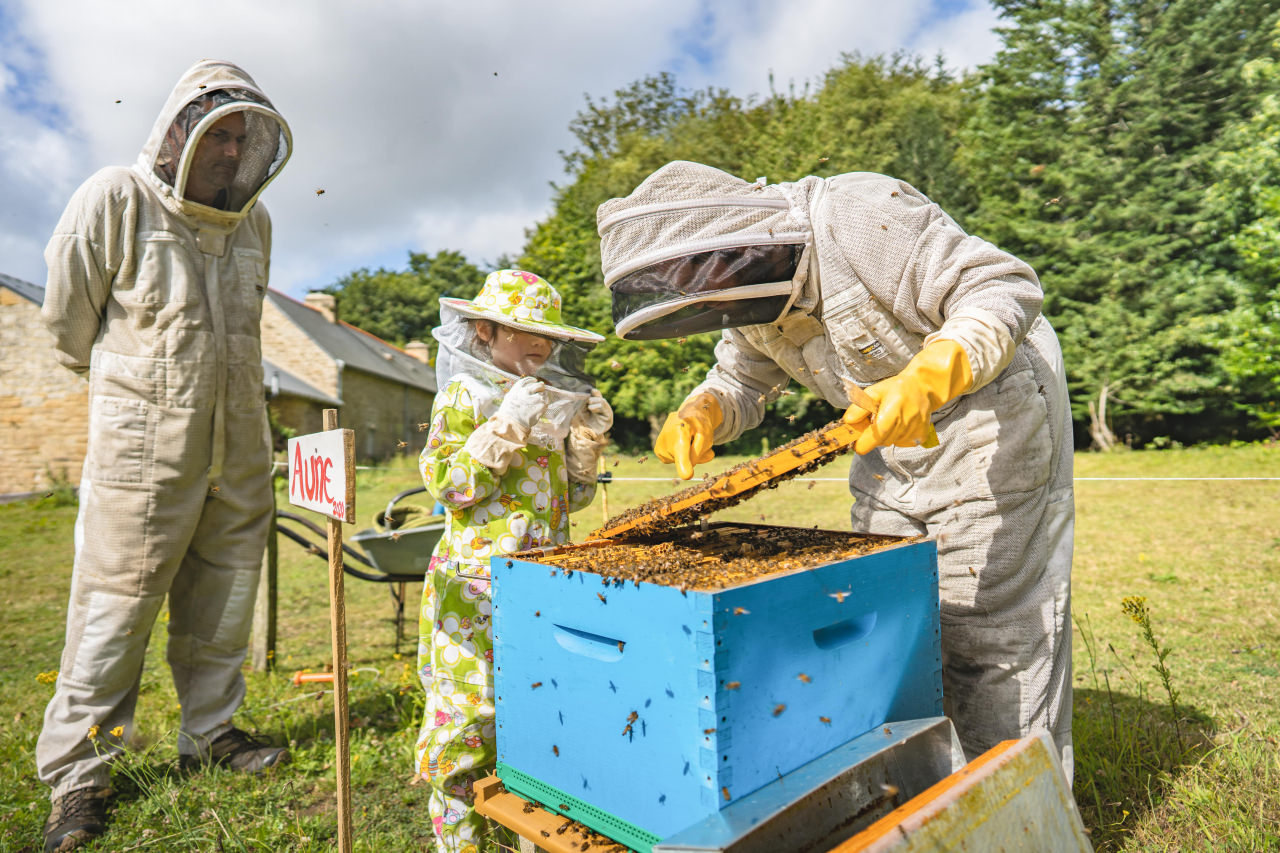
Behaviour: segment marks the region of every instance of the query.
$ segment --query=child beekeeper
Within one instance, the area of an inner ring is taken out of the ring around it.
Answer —
[[[560,295],[548,282],[529,272],[502,269],[489,275],[475,301],[441,298],[441,325],[432,332],[439,345],[436,367],[439,391],[433,407],[429,435],[418,464],[427,489],[446,510],[448,525],[435,550],[424,586],[420,620],[419,673],[426,692],[425,715],[416,750],[417,773],[431,785],[429,808],[439,851],[474,851],[485,848],[486,821],[471,808],[472,784],[496,763],[491,610],[489,579],[489,557],[569,542],[569,513],[587,506],[595,496],[596,468],[613,415],[608,404],[581,370],[585,355],[603,336],[562,323]]]

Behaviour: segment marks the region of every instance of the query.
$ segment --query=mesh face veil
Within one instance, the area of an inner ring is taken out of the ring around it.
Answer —
[[[624,339],[639,340],[663,338],[775,321],[788,311],[807,275],[807,248],[811,238],[806,206],[793,204],[784,189],[758,181],[752,184],[708,166],[680,161],[659,168],[627,197],[608,201],[598,209],[602,265],[612,297],[615,332]]]
[[[170,210],[196,219],[202,250],[221,251],[212,235],[231,233],[253,207],[259,195],[279,173],[291,154],[291,134],[287,123],[252,78],[240,67],[222,60],[205,59],[185,71],[166,100],[133,168],[150,183]]]
[[[245,139],[239,148],[240,156],[235,176],[211,206],[219,210],[238,213],[248,208],[287,159],[290,147],[287,131],[266,98],[244,89],[224,89],[200,95],[182,110],[168,129],[157,156],[155,173],[173,187],[178,198],[189,205],[197,203],[187,195],[193,162],[202,138],[221,119],[236,111],[243,116]]]
[[[452,381],[461,377],[477,402],[481,413],[488,417],[496,411],[507,388],[521,376],[499,369],[490,357],[490,347],[477,332],[477,323],[494,322],[497,334],[502,334],[506,327],[497,322],[467,316],[448,304],[441,303],[441,325],[432,331],[433,338],[440,344],[436,360],[437,386],[442,390]],[[574,415],[586,405],[593,382],[583,369],[586,355],[595,343],[566,340],[552,340],[551,353],[544,363],[528,374],[546,382],[549,402],[544,418],[532,433],[535,438],[542,432],[557,440],[563,440]]]

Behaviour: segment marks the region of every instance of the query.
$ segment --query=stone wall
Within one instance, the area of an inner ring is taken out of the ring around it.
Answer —
[[[261,327],[262,351],[265,358],[303,380],[319,391],[336,398],[341,398],[338,389],[338,371],[333,359],[268,299],[263,304]]]
[[[61,480],[78,486],[87,443],[88,383],[59,364],[54,356],[52,336],[44,327],[38,306],[5,288],[0,288],[0,431],[0,496],[43,491]]]
[[[343,373],[342,390],[343,406],[339,415],[341,427],[355,430],[355,452],[358,459],[379,460],[398,454],[417,455],[425,444],[425,431],[419,431],[418,425],[429,421],[434,396],[429,392],[403,385],[381,377],[347,368]]]

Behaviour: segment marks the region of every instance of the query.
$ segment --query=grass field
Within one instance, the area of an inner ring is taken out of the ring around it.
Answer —
[[[1098,850],[1276,850],[1280,845],[1280,481],[1099,479],[1086,478],[1280,477],[1280,447],[1253,446],[1077,455],[1077,520],[1074,577],[1076,798]],[[92,850],[321,851],[334,846],[332,698],[322,690],[295,688],[290,679],[295,671],[329,667],[328,602],[325,561],[282,539],[280,546],[279,636],[276,673],[248,673],[249,696],[239,723],[292,745],[294,766],[265,779],[247,779],[220,770],[182,777],[173,766],[178,709],[163,653],[164,631],[157,627],[143,677],[135,728],[116,771],[112,829]],[[0,622],[0,651],[9,660],[0,677],[0,851],[38,850],[48,793],[34,776],[33,751],[60,657],[76,507],[62,494],[37,501],[0,506],[0,589],[6,617]],[[346,585],[351,678],[353,810],[357,851],[425,850],[430,846],[425,789],[410,782],[412,749],[421,707],[413,660],[415,620],[396,654],[389,587],[348,578]],[[842,461],[761,495],[720,517],[800,526],[847,527],[848,501]],[[618,478],[657,477],[656,482],[615,482],[608,487],[609,514],[674,489],[669,468],[651,460],[609,457],[609,469]],[[358,530],[392,494],[417,484],[414,468],[403,459],[386,469],[359,472]],[[579,537],[602,521],[601,494],[594,505],[573,517]],[[420,590],[409,590],[411,621]],[[712,469],[742,460],[724,457]]]

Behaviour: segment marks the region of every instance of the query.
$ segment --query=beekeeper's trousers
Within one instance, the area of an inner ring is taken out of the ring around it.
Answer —
[[[936,421],[940,444],[934,448],[882,448],[854,461],[850,477],[855,531],[888,535],[933,535],[938,547],[944,704],[970,759],[1006,739],[1017,739],[1036,730],[1048,730],[1057,745],[1068,781],[1073,773],[1070,586],[1074,522],[1071,424],[1061,357],[1048,324],[1038,320],[1011,364],[993,383],[960,399]]]
[[[80,787],[108,785],[109,775],[105,761],[129,740],[149,635],[168,595],[168,657],[181,710],[179,752],[185,755],[206,754],[209,743],[227,730],[246,693],[242,671],[272,504],[268,469],[226,476],[213,491],[202,476],[190,477],[184,488],[82,480],[75,534],[75,557],[64,647],[55,693],[48,706],[36,751],[39,779],[51,786],[53,799]]]

